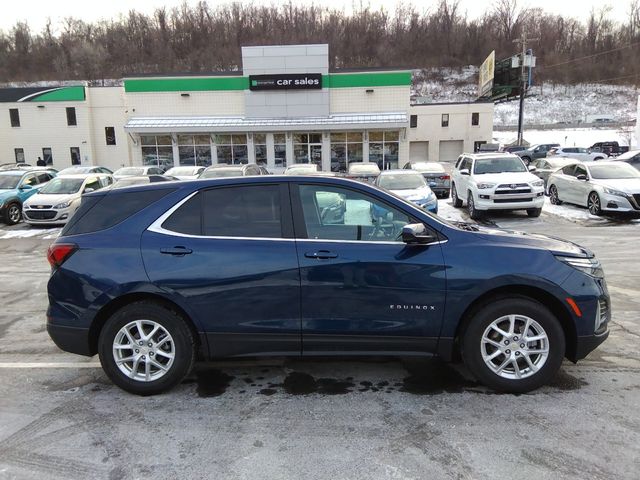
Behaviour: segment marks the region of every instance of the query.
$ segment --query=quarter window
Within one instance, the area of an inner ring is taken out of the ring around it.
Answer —
[[[382,201],[368,195],[344,188],[319,185],[300,185],[299,190],[304,222],[308,239],[378,242],[401,241],[400,236],[403,226],[412,222],[411,218],[406,214]]]

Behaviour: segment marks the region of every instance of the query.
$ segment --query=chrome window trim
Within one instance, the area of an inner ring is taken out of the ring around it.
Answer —
[[[187,234],[166,229],[161,226],[173,213],[189,200],[200,192],[200,190],[196,190],[177,203],[154,221],[146,230],[155,233],[180,237],[184,238],[203,239],[228,240],[276,241],[285,242],[313,242],[336,243],[364,244],[379,245],[408,245],[401,241],[377,241],[355,240],[346,240],[303,238],[246,237],[238,236],[211,236]],[[444,240],[427,244],[421,244],[425,246],[445,244],[449,240]]]

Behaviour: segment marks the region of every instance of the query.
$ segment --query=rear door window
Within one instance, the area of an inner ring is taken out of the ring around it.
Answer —
[[[283,238],[282,210],[280,186],[276,185],[222,187],[199,192],[180,207],[162,224],[162,228],[179,233],[217,237],[276,238]]]

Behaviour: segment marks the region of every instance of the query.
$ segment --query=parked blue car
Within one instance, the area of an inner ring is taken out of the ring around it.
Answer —
[[[60,349],[83,355],[99,354],[103,369],[115,384],[135,394],[150,395],[175,387],[190,371],[196,358],[257,356],[378,355],[438,355],[449,361],[462,358],[474,376],[495,390],[524,393],[550,381],[565,357],[572,361],[580,360],[607,338],[610,315],[609,295],[600,264],[588,249],[554,238],[486,229],[471,224],[447,222],[396,196],[361,182],[332,177],[258,176],[154,184],[90,193],[47,253],[53,270],[48,285],[47,330]],[[344,213],[323,219],[320,203],[330,197],[344,199]],[[389,212],[381,223],[371,221],[371,205]]]
[[[18,223],[22,217],[22,206],[23,202],[33,195],[37,193],[39,189],[56,175],[52,171],[35,169],[23,170],[14,170],[0,171],[0,217],[5,224],[12,225]]]

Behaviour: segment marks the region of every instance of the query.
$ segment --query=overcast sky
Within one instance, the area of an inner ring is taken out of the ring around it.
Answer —
[[[102,18],[114,18],[133,9],[149,14],[156,8],[162,6],[173,7],[181,4],[183,0],[4,0],[1,7],[0,28],[6,31],[18,21],[26,20],[34,30],[39,31],[49,16],[55,27],[61,19],[70,16],[90,21]],[[592,8],[599,9],[607,5],[612,5],[612,18],[623,22],[630,0],[519,0],[520,5],[532,7],[540,7],[549,12],[585,19]],[[461,8],[467,11],[470,17],[477,17],[493,7],[495,0],[460,0]],[[294,3],[323,5],[351,12],[353,4],[360,5],[360,1],[354,2],[347,0],[329,0],[317,1],[294,0]],[[388,10],[393,10],[400,0],[363,0],[364,5],[370,4],[372,8],[378,9],[382,6]],[[419,8],[428,8],[436,4],[438,0],[415,0],[411,2]],[[242,3],[273,5],[281,3],[274,0],[242,0]],[[210,0],[209,5],[214,6],[219,3],[229,3]],[[188,4],[195,4],[198,0],[187,0]]]

